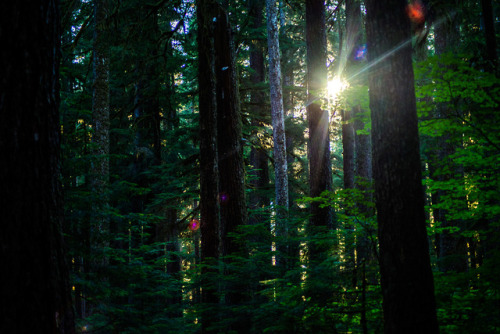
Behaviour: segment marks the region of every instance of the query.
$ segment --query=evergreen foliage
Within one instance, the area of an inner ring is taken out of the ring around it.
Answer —
[[[249,62],[252,45],[258,45],[266,55],[265,16],[261,27],[255,27],[248,17],[248,4],[259,0],[217,1],[230,20],[234,40],[242,131],[241,137],[247,203],[256,193],[264,200],[258,205],[247,205],[249,224],[239,225],[227,235],[237,251],[202,261],[200,228],[200,139],[198,69],[198,42],[197,2],[190,0],[159,1],[109,0],[106,24],[110,54],[110,181],[107,189],[109,202],[98,214],[109,219],[109,229],[98,234],[99,223],[92,208],[100,195],[91,189],[92,166],[100,157],[95,155],[92,123],[93,1],[61,1],[62,32],[61,87],[62,175],[67,252],[78,332],[105,333],[201,333],[203,317],[211,316],[208,331],[230,333],[244,321],[248,333],[382,333],[384,327],[376,216],[371,180],[356,179],[356,188],[344,189],[341,110],[363,109],[349,121],[365,125],[357,130],[357,135],[371,134],[370,108],[366,75],[371,66],[365,58],[363,45],[357,45],[359,58],[344,73],[346,12],[343,1],[325,1],[328,79],[343,72],[350,86],[336,96],[314,92],[321,106],[330,113],[329,133],[332,188],[313,198],[309,194],[306,70],[305,5],[299,0],[279,1],[279,18],[282,75],[290,75],[292,84],[284,86],[285,118],[290,206],[286,217],[287,235],[278,232],[273,173],[267,186],[255,189],[252,182],[260,175],[252,164],[251,151],[256,148],[268,156],[265,168],[274,171],[272,128],[268,88],[269,81],[254,83]],[[427,224],[439,322],[441,333],[493,333],[500,330],[500,200],[500,79],[489,66],[481,22],[476,18],[478,1],[467,0],[454,9],[462,32],[459,52],[436,55],[430,46],[424,59],[414,62],[415,79]],[[329,226],[310,226],[310,205],[333,211],[334,223]],[[314,267],[310,264],[309,250],[318,248],[322,253]],[[263,105],[256,106],[252,97],[256,91],[264,96]],[[207,302],[201,297],[211,287],[216,300]],[[306,293],[309,288],[322,295],[321,303]],[[453,250],[444,255],[444,240],[452,240]],[[427,44],[431,46],[433,26],[428,26]],[[436,1],[423,1],[430,8],[438,8]],[[218,205],[223,205],[227,195],[220,192]],[[285,259],[286,267],[276,266],[274,260]],[[445,144],[454,149],[444,156],[442,150]],[[226,297],[238,295],[238,301],[229,303]],[[362,242],[368,253],[359,257]]]

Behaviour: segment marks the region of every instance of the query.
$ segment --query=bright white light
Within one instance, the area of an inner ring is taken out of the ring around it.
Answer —
[[[335,77],[328,81],[327,86],[328,96],[335,98],[336,97],[344,90],[348,87],[348,83],[336,75]]]

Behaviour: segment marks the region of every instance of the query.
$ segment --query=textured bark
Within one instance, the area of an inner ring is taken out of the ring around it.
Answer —
[[[217,137],[219,176],[220,229],[221,247],[221,254],[229,265],[233,260],[230,256],[245,256],[243,244],[234,235],[239,233],[239,227],[247,223],[247,214],[245,190],[245,174],[243,158],[242,129],[237,72],[235,61],[235,49],[230,25],[227,14],[220,6],[217,11],[215,26],[215,68],[217,99]],[[244,302],[246,289],[244,280],[228,281],[225,286],[226,291],[225,300],[227,305],[238,305]],[[239,333],[247,333],[251,327],[249,321],[251,317],[235,311],[232,315],[231,329]],[[229,266],[227,275],[237,275]]]
[[[4,158],[0,166],[0,204],[5,209],[2,215],[2,232],[0,236],[0,261],[3,265],[0,310],[0,333],[75,333],[74,320],[69,283],[68,267],[64,255],[62,232],[63,221],[60,170],[59,84],[60,40],[58,1],[40,0],[27,2],[1,2],[0,7],[2,18],[0,25],[0,38],[2,49],[0,56],[0,113],[2,117],[0,147],[0,154]]]
[[[310,197],[319,197],[324,190],[331,190],[331,173],[329,131],[329,113],[321,107],[320,93],[326,86],[327,75],[326,66],[326,33],[324,0],[306,0],[306,34],[307,56],[307,84],[308,98],[307,113],[309,132],[308,148],[309,170]],[[310,225],[313,229],[319,227],[331,227],[332,214],[330,207],[320,208],[318,203],[311,203],[311,210]],[[309,247],[309,260],[313,263],[319,263],[325,249],[312,244]]]
[[[287,161],[286,158],[286,141],[284,119],[283,94],[282,91],[279,45],[278,16],[276,2],[271,0],[266,0],[267,25],[268,41],[269,63],[269,71],[271,110],[273,132],[275,179],[276,204],[285,210],[289,208],[288,195]],[[283,233],[286,233],[286,228],[282,225]]]
[[[307,55],[307,79],[308,101],[307,112],[309,131],[308,151],[309,167],[310,197],[316,197],[326,190],[330,190],[332,181],[331,172],[329,132],[329,112],[322,109],[319,95],[322,89],[326,88],[327,73],[326,68],[326,34],[324,1],[320,0],[306,0],[306,33]],[[330,227],[332,218],[330,207],[320,208],[318,203],[311,203],[311,217],[310,221],[312,226],[319,226]]]
[[[326,41],[325,8],[323,0],[306,0],[306,35],[307,57],[307,90],[308,94],[307,113],[309,132],[308,148],[310,197],[317,197],[327,190],[331,190],[332,178],[331,173],[329,127],[329,112],[322,109],[320,95],[326,88],[327,75],[326,62]],[[325,263],[330,247],[329,243],[324,239],[328,229],[332,229],[332,212],[329,206],[321,208],[318,202],[313,202],[310,207],[309,234],[313,241],[308,244],[308,279],[306,283],[306,294],[310,296],[310,302],[324,308],[334,295],[331,289],[332,283],[332,270]]]
[[[218,197],[219,186],[218,181],[217,145],[216,137],[217,129],[215,64],[214,39],[214,26],[213,19],[216,15],[214,2],[210,0],[197,0],[198,44],[198,57],[199,65],[198,69],[199,103],[200,143],[200,204],[201,260],[202,264],[210,264],[213,260],[218,258],[219,250],[219,223],[220,215]],[[216,320],[215,306],[218,302],[215,284],[208,279],[207,272],[215,270],[204,266],[202,274],[202,302],[211,305],[201,318],[202,326],[202,333],[214,332],[210,328],[211,323]]]
[[[288,253],[286,241],[288,234],[287,218],[289,206],[289,194],[288,187],[286,137],[285,130],[281,70],[279,43],[278,16],[278,8],[275,0],[266,0],[267,28],[268,43],[269,65],[270,98],[272,123],[273,129],[273,151],[274,157],[276,209],[276,235],[278,239],[277,247],[278,251],[276,258],[276,265],[283,269],[287,266],[285,257],[281,255]]]
[[[96,196],[92,204],[93,219],[94,223],[91,236],[92,240],[96,270],[99,270],[99,266],[103,266],[107,265],[107,261],[103,253],[103,251],[106,245],[105,236],[109,231],[109,218],[106,211],[109,204],[109,178],[110,126],[109,63],[109,49],[107,31],[107,0],[95,0],[94,5],[93,76],[92,127],[93,159],[90,172],[91,176],[91,185],[92,191]]]
[[[369,58],[371,62],[380,61],[371,68],[369,79],[371,117],[372,121],[373,172],[379,229],[380,266],[385,326],[385,333],[438,333],[435,299],[425,222],[424,201],[420,163],[418,134],[411,45],[400,46],[411,38],[410,23],[405,11],[406,0],[368,0],[364,2],[367,10],[367,37]]]
[[[348,64],[351,64],[355,62],[357,58],[356,56],[358,49],[361,45],[362,37],[362,22],[360,2],[359,0],[346,0],[345,4],[346,8],[346,31],[347,41],[346,41],[348,53]]]
[[[238,227],[246,223],[247,217],[244,187],[244,173],[241,126],[241,119],[234,47],[227,15],[224,11],[219,10],[216,23],[215,34],[215,50],[216,56],[215,67],[217,94],[217,135],[218,161],[220,177],[219,182],[219,200],[221,207],[221,231],[222,255],[227,255],[239,252],[241,247],[227,234],[236,233]]]
[[[371,147],[369,135],[360,133],[364,128],[364,123],[362,119],[364,112],[359,105],[352,107],[350,113],[352,120],[354,148],[354,166],[353,187],[358,190],[364,192],[364,198],[365,202],[372,202],[372,197],[370,192],[371,172]],[[362,33],[363,29],[361,13],[360,1],[356,0],[346,0],[346,32],[348,44],[349,56],[346,69],[347,73],[352,73],[353,69],[356,70],[355,66],[358,61],[357,52],[361,46],[363,38]],[[359,271],[359,267],[367,260],[371,258],[370,244],[368,235],[371,231],[362,229],[363,233],[359,233],[356,242],[356,275]],[[358,219],[361,221],[373,215],[372,210],[364,203],[356,203],[359,214]],[[366,329],[366,316],[363,312],[361,316],[362,327]],[[344,186],[348,189],[348,183]]]

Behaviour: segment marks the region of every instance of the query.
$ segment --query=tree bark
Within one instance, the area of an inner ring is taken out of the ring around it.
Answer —
[[[405,11],[407,2],[403,0],[367,0],[365,3],[367,11],[367,36],[369,61],[376,63],[371,69],[369,77],[371,117],[372,121],[373,175],[375,183],[375,193],[379,227],[380,265],[385,327],[385,333],[439,333],[437,321],[433,282],[425,223],[424,202],[421,171],[411,46],[408,42],[411,38],[410,23]]]
[[[215,66],[217,106],[217,139],[219,174],[220,235],[221,253],[224,262],[229,265],[226,268],[228,276],[240,274],[230,265],[234,262],[234,257],[246,256],[243,241],[236,236],[240,233],[239,228],[247,223],[247,212],[245,190],[245,172],[243,159],[242,128],[235,51],[232,33],[227,12],[217,5],[217,14],[214,18],[215,22],[214,40],[215,52]],[[247,288],[245,280],[227,280],[224,285],[225,295],[225,301],[227,305],[240,305],[245,301]],[[236,311],[232,307],[231,312],[231,329],[239,333],[246,333],[251,329],[250,318],[244,311]]]
[[[198,75],[199,98],[200,150],[200,212],[201,252],[201,263],[205,265],[213,265],[219,254],[219,224],[220,214],[218,197],[219,193],[217,151],[217,117],[214,40],[214,24],[213,19],[216,15],[216,4],[211,0],[197,0],[197,11],[198,33],[197,37],[199,60]],[[218,304],[217,287],[207,274],[217,270],[213,267],[204,266],[202,272],[202,303],[207,304],[207,311],[201,316],[202,328],[202,333],[217,332],[209,328],[216,319],[216,305]]]
[[[281,76],[281,70],[279,46],[279,42],[278,19],[276,2],[272,0],[266,0],[267,25],[268,39],[269,65],[269,74],[271,101],[271,112],[273,129],[273,133],[275,172],[275,182],[276,204],[286,211],[289,205],[288,200],[288,186],[287,171],[286,148],[283,99]]]
[[[0,333],[75,333],[69,281],[68,265],[64,256],[62,229],[63,220],[60,175],[59,73],[60,47],[59,2],[49,0],[22,2],[1,2],[0,11],[3,15],[0,25],[0,39],[3,49],[0,55],[0,114],[2,115],[0,149],[2,160],[0,176],[0,189],[1,207],[5,209],[2,215],[2,232],[0,236],[0,261],[5,269],[2,275]]]
[[[91,187],[92,191],[96,196],[92,204],[92,210],[94,217],[91,236],[96,269],[98,271],[108,264],[104,251],[107,244],[106,238],[109,231],[109,219],[107,211],[109,203],[109,180],[110,128],[110,104],[109,81],[109,48],[107,30],[107,0],[96,0],[94,3],[94,9],[93,66],[93,88],[92,111],[92,125],[93,161],[91,165]]]
[[[273,130],[273,150],[274,158],[276,207],[276,235],[278,238],[276,264],[282,269],[286,268],[286,259],[283,255],[287,253],[286,245],[285,241],[288,234],[287,218],[289,206],[288,177],[287,173],[286,138],[285,132],[281,69],[279,45],[278,14],[278,8],[275,0],[266,0],[267,27],[269,62],[269,73],[271,114]]]
[[[326,40],[325,9],[323,0],[306,0],[306,33],[307,55],[307,79],[308,101],[307,110],[309,130],[308,153],[309,161],[310,197],[318,197],[323,191],[331,189],[331,184],[332,180],[331,173],[330,153],[329,130],[329,112],[322,109],[320,96],[321,91],[325,89],[327,77],[326,64]],[[331,209],[327,207],[325,208],[320,208],[318,203],[311,203],[311,226],[319,226],[330,227],[332,218]]]
[[[309,133],[308,146],[310,197],[319,197],[323,191],[331,190],[332,181],[330,155],[329,122],[329,111],[322,109],[322,101],[321,94],[325,91],[327,78],[326,59],[327,46],[326,41],[325,10],[324,0],[306,0],[306,36],[307,58],[307,90],[308,96],[307,113]],[[311,297],[311,302],[324,308],[334,295],[331,289],[332,281],[332,270],[326,264],[326,260],[331,245],[328,240],[324,240],[327,230],[332,229],[332,209],[328,206],[321,208],[319,202],[311,202],[308,232],[313,241],[308,243],[308,279],[305,292]]]

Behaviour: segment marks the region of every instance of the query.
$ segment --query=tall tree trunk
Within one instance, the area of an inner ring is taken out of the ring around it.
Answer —
[[[288,186],[287,173],[286,150],[286,143],[284,121],[283,94],[282,91],[279,43],[278,19],[276,2],[271,0],[266,0],[267,25],[269,58],[269,74],[271,101],[271,111],[273,130],[274,156],[275,164],[275,174],[276,204],[288,211]]]
[[[94,5],[94,34],[93,57],[93,77],[92,124],[93,161],[91,167],[91,188],[96,197],[92,205],[92,211],[94,215],[94,222],[92,235],[91,235],[93,247],[96,270],[101,270],[103,266],[107,266],[107,260],[103,251],[108,242],[105,241],[109,230],[109,218],[107,212],[109,201],[109,164],[110,142],[109,132],[110,130],[110,104],[109,81],[109,50],[107,30],[107,0],[95,0]]]
[[[438,333],[433,281],[426,231],[417,121],[411,46],[407,41],[411,39],[410,23],[405,11],[407,2],[403,0],[366,0],[367,18],[367,36],[369,60],[376,63],[371,69],[369,77],[371,115],[372,121],[373,173],[375,184],[375,193],[379,227],[380,265],[385,327],[385,333]]]
[[[201,252],[201,262],[204,266],[202,272],[202,302],[207,305],[206,311],[201,315],[202,333],[217,332],[209,327],[217,318],[216,306],[218,303],[217,288],[214,281],[207,274],[217,270],[207,265],[213,265],[219,254],[219,226],[220,212],[218,199],[219,195],[217,151],[217,115],[216,92],[214,39],[214,25],[213,18],[217,16],[216,5],[213,0],[197,0],[197,13],[198,33],[197,37],[199,60],[198,75],[199,100],[200,148],[200,212]]]
[[[282,255],[287,253],[286,247],[282,241],[287,238],[288,230],[286,219],[289,207],[288,180],[287,170],[286,143],[283,100],[279,42],[278,19],[278,8],[275,0],[266,0],[267,27],[269,62],[269,70],[270,92],[271,112],[273,131],[273,146],[275,177],[276,210],[277,214],[276,225],[276,234],[278,238],[278,250],[277,265],[283,268],[286,267],[285,259]]]
[[[353,187],[364,194],[362,201],[356,203],[357,212],[358,216],[356,218],[361,226],[359,231],[356,232],[355,248],[356,252],[355,267],[355,279],[358,280],[359,276],[359,269],[363,267],[362,280],[362,286],[365,286],[365,275],[366,261],[373,260],[373,254],[370,236],[371,232],[366,221],[373,215],[373,210],[370,209],[368,203],[372,201],[371,190],[371,146],[369,134],[361,133],[362,130],[366,131],[364,117],[365,111],[361,109],[360,103],[351,108],[350,115],[352,119],[354,150],[354,164]],[[360,60],[360,53],[362,48],[363,32],[360,2],[359,0],[346,0],[346,28],[348,57],[346,70],[348,77],[352,77],[352,73],[357,70],[356,66]],[[365,334],[367,331],[367,322],[365,310],[363,310],[360,321]]]
[[[168,260],[167,273],[181,282],[181,257],[178,255],[181,250],[180,237],[181,228],[178,221],[178,213],[179,199],[173,199],[167,206],[165,210],[165,221],[156,225],[156,237],[158,242],[165,242]],[[172,73],[167,73],[167,88],[165,93],[165,97],[168,102],[165,109],[167,117],[166,123],[168,131],[174,132],[178,130],[179,126],[179,119],[175,102],[175,87],[174,78]],[[171,310],[170,317],[182,317],[183,310],[180,306],[182,299],[182,289],[180,285],[169,297],[167,301]],[[167,148],[166,157],[161,163],[167,165],[176,165],[179,161],[177,153],[167,142]],[[195,231],[195,247],[198,251],[195,254],[195,264],[199,264],[199,257],[196,256],[199,252],[199,233]],[[168,57],[173,57],[173,50],[172,43],[170,40],[166,50]],[[172,168],[173,173],[170,178],[177,179],[178,175]],[[178,141],[177,137],[170,135],[173,141]],[[177,191],[175,185],[170,191]],[[193,203],[193,208],[198,207],[197,203]],[[195,299],[195,303],[200,301]]]
[[[221,254],[230,267],[234,257],[246,256],[241,240],[233,235],[239,233],[239,228],[247,223],[247,213],[245,193],[245,175],[243,158],[242,129],[234,45],[228,14],[218,5],[215,26],[215,68],[217,99],[217,139],[219,174],[220,231],[221,245]],[[226,285],[226,305],[239,305],[245,301],[245,295],[244,280],[229,280]],[[239,333],[246,333],[250,328],[249,322],[250,316],[239,313],[233,312],[231,329]],[[228,275],[238,275],[238,272],[233,272],[234,269],[228,269]]]
[[[309,129],[308,156],[309,160],[310,196],[315,197],[319,196],[323,191],[331,189],[331,172],[330,153],[329,130],[329,114],[328,110],[323,110],[321,106],[322,101],[320,97],[321,91],[326,88],[327,73],[326,68],[326,40],[325,9],[323,0],[306,0],[306,33],[307,55],[307,79],[308,101],[307,110]],[[312,226],[330,226],[332,218],[331,208],[320,208],[318,203],[311,204],[311,222]]]
[[[308,148],[310,196],[317,197],[327,190],[331,190],[332,178],[331,173],[329,127],[329,111],[322,109],[322,102],[321,93],[325,90],[327,78],[326,59],[326,52],[327,48],[326,41],[325,10],[324,0],[306,0],[306,35],[307,57],[307,88],[308,94],[307,113],[309,132]],[[326,305],[327,300],[333,297],[330,290],[331,280],[331,269],[325,266],[325,260],[328,253],[329,243],[321,240],[326,230],[332,228],[332,212],[330,207],[321,208],[319,202],[312,202],[311,211],[309,225],[310,234],[314,241],[308,244],[309,257],[308,292],[312,302],[322,306]]]
[[[0,149],[2,160],[0,176],[0,189],[1,207],[5,209],[2,215],[2,232],[0,236],[0,260],[3,266],[0,310],[1,316],[0,333],[75,333],[73,310],[71,303],[68,268],[64,255],[62,232],[63,221],[60,176],[59,74],[60,48],[59,1],[40,0],[22,3],[18,2],[2,2],[0,9],[3,15],[0,25],[0,39],[3,49],[0,55],[0,114],[2,115]]]

